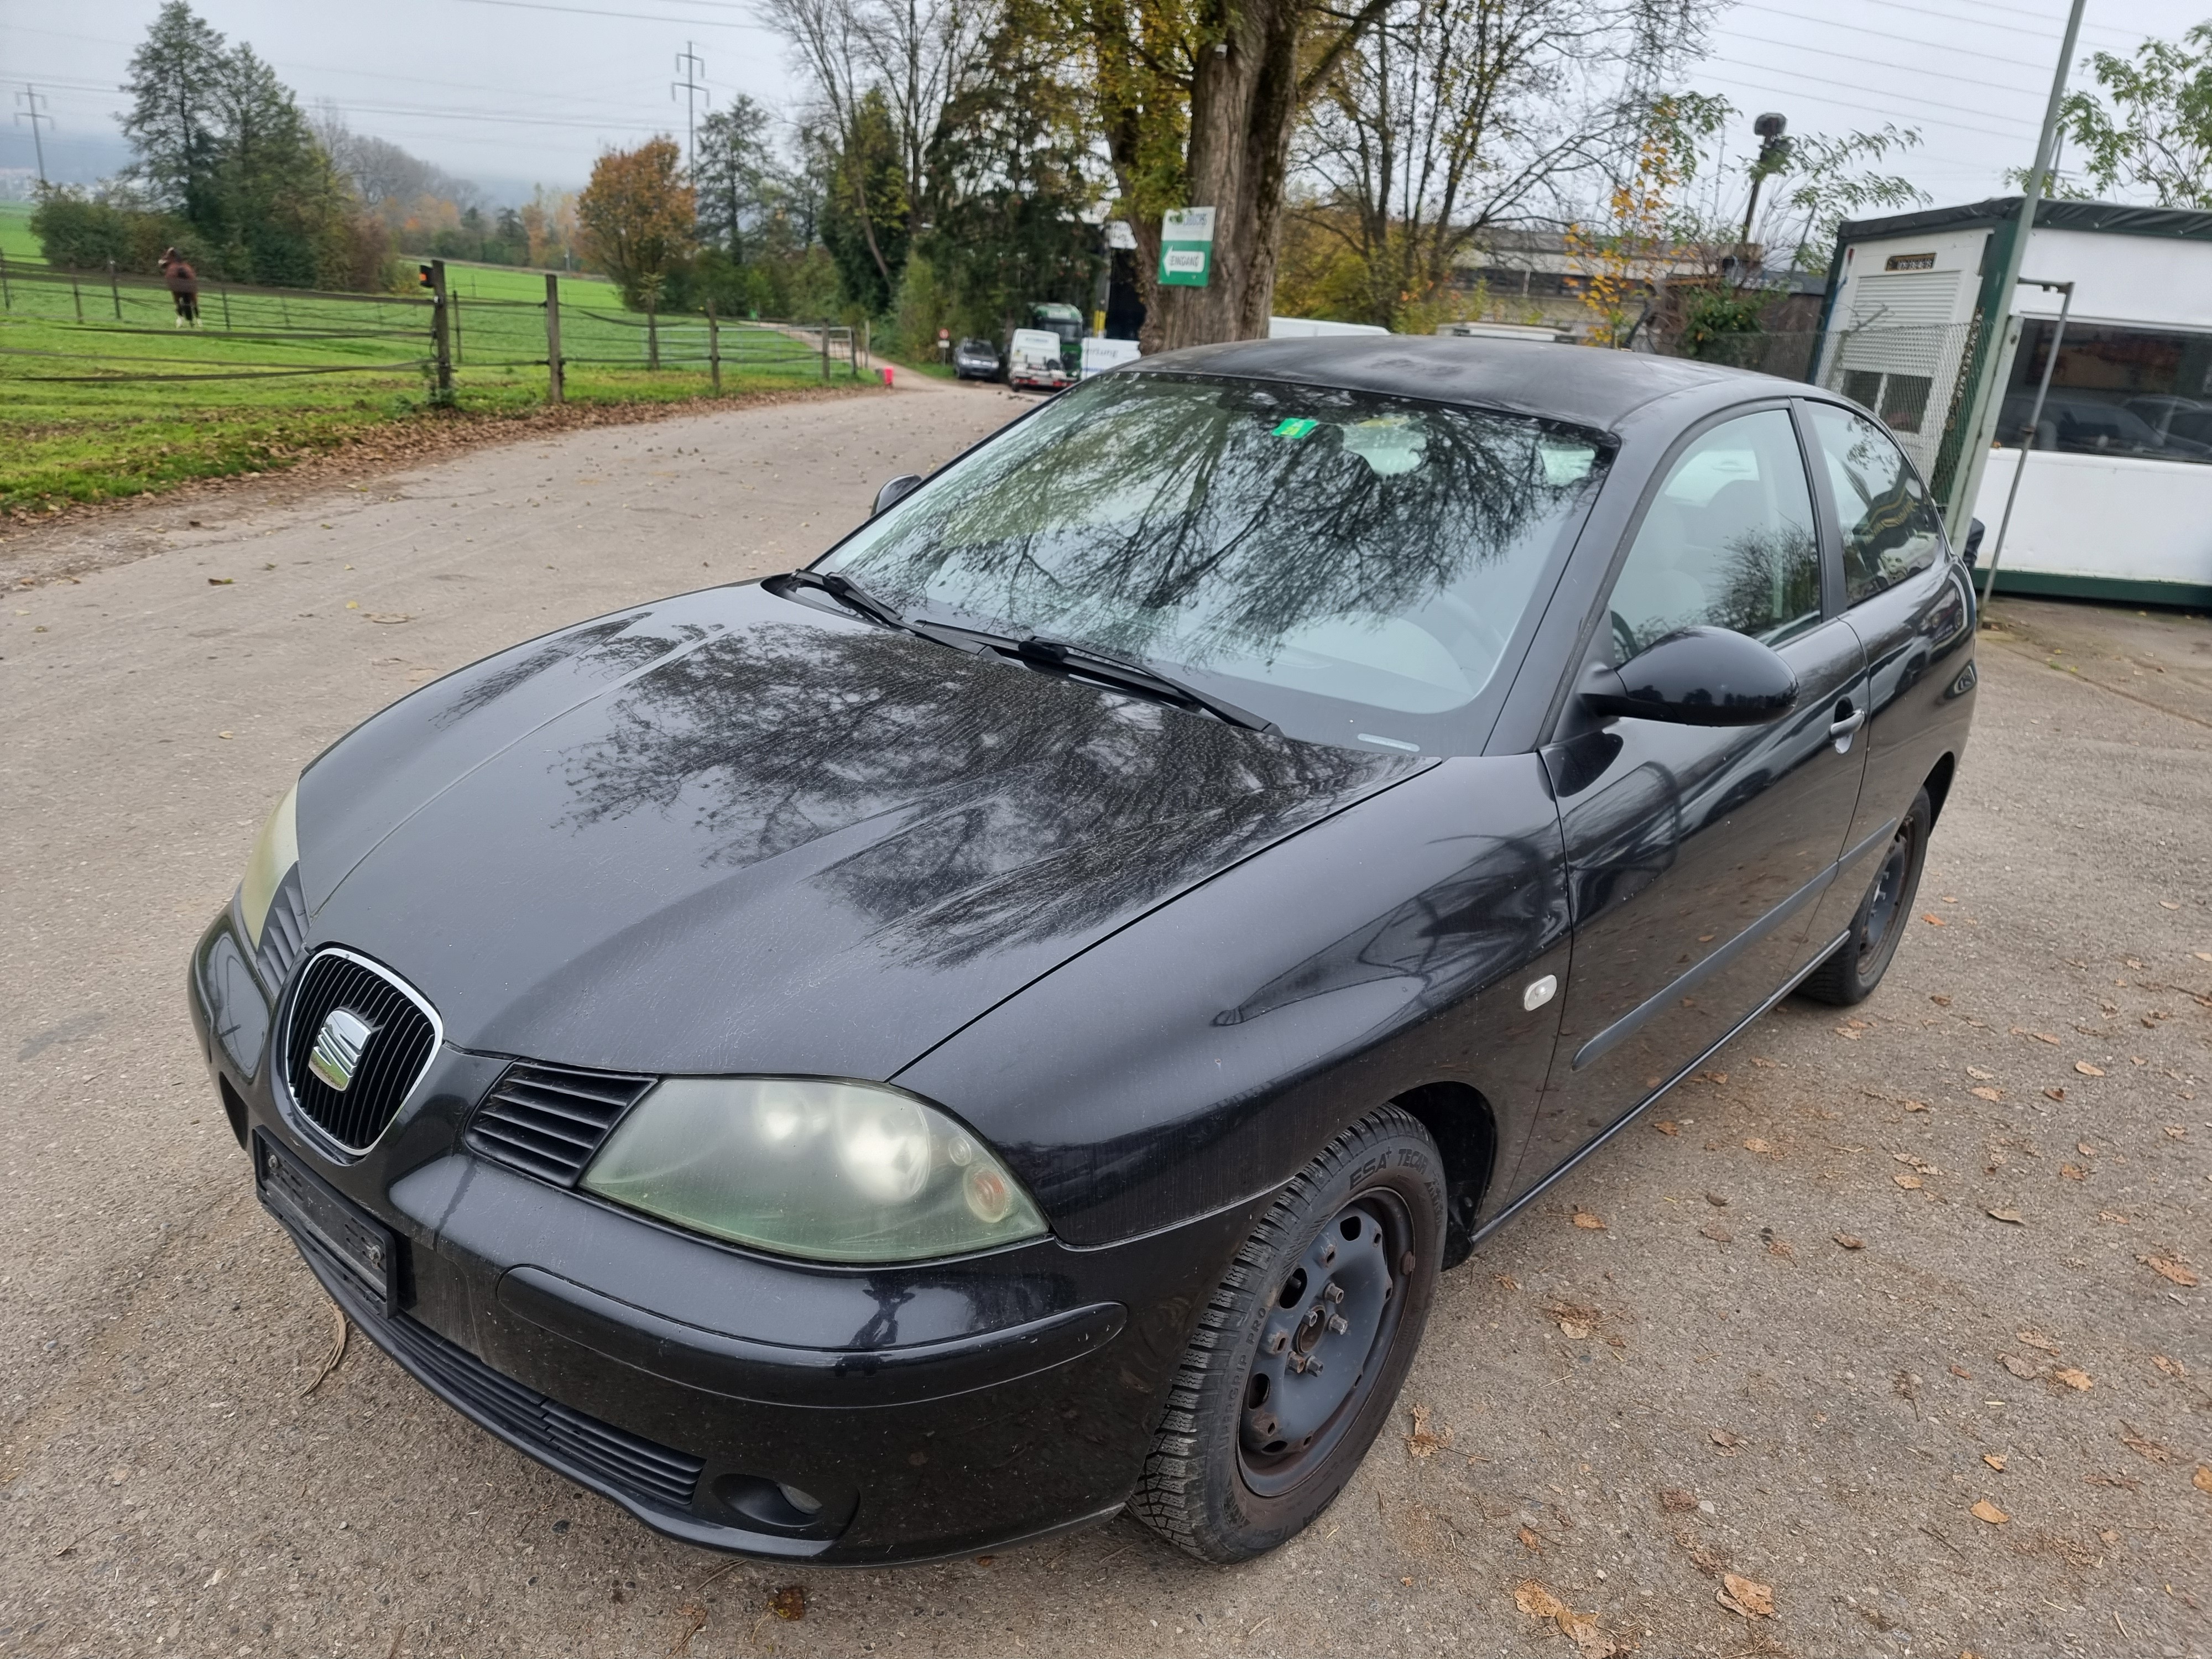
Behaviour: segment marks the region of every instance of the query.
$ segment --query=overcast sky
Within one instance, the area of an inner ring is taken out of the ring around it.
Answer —
[[[799,93],[781,47],[740,0],[386,0],[339,6],[328,0],[197,0],[199,12],[230,39],[249,40],[309,105],[332,100],[356,130],[386,137],[505,200],[526,194],[531,183],[575,187],[601,149],[684,128],[684,106],[671,99],[678,56],[690,43],[703,63],[706,98],[719,104],[737,90],[788,110]],[[2005,169],[2029,162],[2064,18],[2062,0],[1736,0],[1688,83],[1728,97],[1742,112],[1734,135],[1747,151],[1751,116],[1770,108],[1787,114],[1792,131],[1838,133],[1893,123],[1920,129],[1924,144],[1901,167],[1940,203],[1998,193]],[[0,0],[0,86],[12,113],[27,83],[49,100],[48,159],[58,176],[87,177],[112,169],[123,158],[113,120],[127,58],[158,8],[158,0],[72,0],[66,7]],[[2212,0],[2090,0],[2081,50],[2128,51],[2147,33],[2173,36],[2212,12]],[[10,120],[0,142],[0,167],[31,165],[29,127]]]

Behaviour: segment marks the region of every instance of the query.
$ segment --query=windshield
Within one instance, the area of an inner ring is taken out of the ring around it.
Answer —
[[[846,573],[907,613],[1020,637],[1037,634],[1142,664],[1271,719],[1293,736],[1406,752],[1463,753],[1472,738],[1452,719],[1489,684],[1547,562],[1594,495],[1610,452],[1598,434],[1554,423],[1334,388],[1129,373],[1102,376],[1057,399],[875,518],[817,567]]]

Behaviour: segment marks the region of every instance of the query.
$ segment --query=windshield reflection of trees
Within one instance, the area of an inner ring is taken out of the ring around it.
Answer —
[[[892,933],[902,955],[948,966],[1000,948],[1088,928],[1315,819],[1348,795],[1421,763],[1265,735],[883,631],[775,623],[714,640],[657,668],[614,695],[605,735],[563,754],[577,828],[646,811],[690,815],[702,862],[747,866],[874,817],[896,813],[877,838],[814,876],[817,884]]]
[[[1131,655],[1204,665],[1214,659],[1267,660],[1303,630],[1322,623],[1417,615],[1454,588],[1480,605],[1482,575],[1516,558],[1542,559],[1551,528],[1594,486],[1604,454],[1583,435],[1548,439],[1538,422],[1332,389],[1192,382],[1128,374],[1097,381],[994,460],[987,450],[969,480],[957,476],[836,561],[911,605],[930,602]],[[1548,483],[1542,446],[1549,442],[1590,452],[1586,477]],[[1493,613],[1481,620],[1498,639],[1510,634],[1516,616]],[[1278,431],[1290,417],[1316,422],[1303,437]],[[1457,657],[1495,655],[1479,634]]]

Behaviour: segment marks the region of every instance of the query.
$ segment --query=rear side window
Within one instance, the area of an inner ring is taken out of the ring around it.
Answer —
[[[1720,626],[1773,644],[1818,622],[1820,611],[1819,564],[1809,488],[1791,419],[1785,411],[1771,409],[1728,421],[1699,436],[1675,462],[1645,516],[1612,596],[1610,621],[1616,662],[1623,662],[1674,631],[1699,624]]]
[[[1942,544],[1940,519],[1925,489],[1894,441],[1876,424],[1832,404],[1810,404],[1811,421],[1835,498],[1842,533],[1847,603],[1856,603],[1933,564]]]

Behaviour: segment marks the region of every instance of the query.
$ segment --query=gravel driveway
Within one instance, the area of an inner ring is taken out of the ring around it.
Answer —
[[[0,845],[10,896],[0,950],[0,1146],[9,1182],[1,1220],[0,1650],[40,1654],[1301,1653],[2202,1655],[2212,1649],[2212,629],[2203,621],[2014,603],[1984,638],[1979,729],[1930,851],[1917,918],[1882,991],[1853,1013],[1786,1004],[1447,1279],[1398,1425],[1321,1523],[1274,1558],[1226,1571],[1183,1559],[1127,1519],[1055,1544],[920,1570],[792,1573],[669,1543],[477,1431],[356,1339],[325,1376],[338,1322],[250,1186],[196,1051],[182,1006],[189,945],[233,887],[259,817],[306,759],[372,710],[448,668],[556,624],[671,591],[792,567],[859,517],[882,478],[934,464],[1017,410],[999,392],[902,383],[900,392],[580,432],[287,500],[233,495],[149,506],[0,551],[12,598],[0,636]]]

